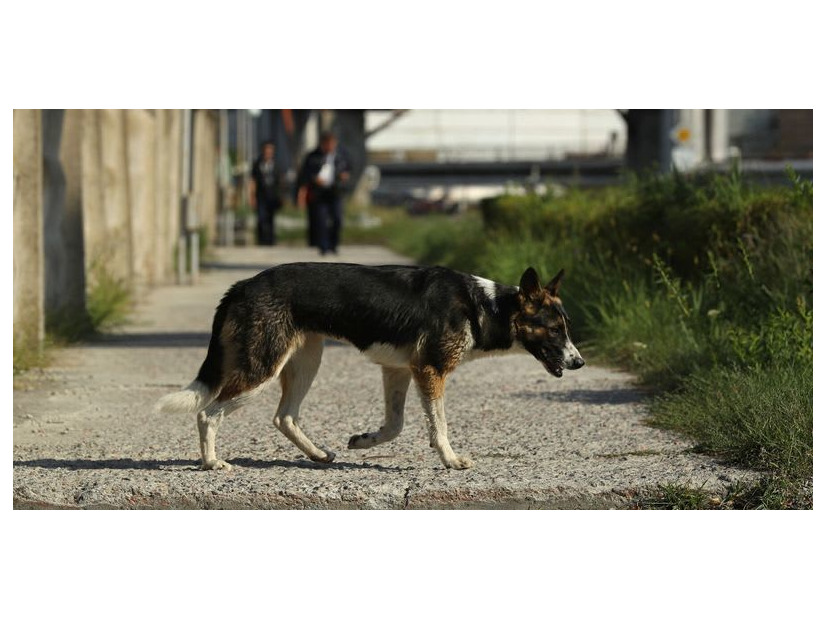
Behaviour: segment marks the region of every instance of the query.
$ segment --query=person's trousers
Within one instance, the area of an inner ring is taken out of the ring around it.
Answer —
[[[311,221],[310,225],[317,245],[322,254],[337,250],[339,244],[342,221],[342,201],[338,198],[331,198],[312,203],[309,208]]]
[[[258,245],[275,245],[275,213],[277,209],[277,203],[258,200],[257,207],[257,237]]]

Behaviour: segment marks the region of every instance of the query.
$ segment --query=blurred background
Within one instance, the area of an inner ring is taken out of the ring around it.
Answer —
[[[273,142],[284,208],[276,216],[279,241],[296,241],[303,237],[307,219],[294,208],[297,174],[306,155],[316,147],[322,131],[334,131],[353,171],[345,187],[345,240],[359,238],[358,231],[382,226],[381,206],[411,215],[463,214],[500,195],[559,196],[569,188],[617,187],[633,175],[672,171],[725,173],[735,161],[743,173],[762,183],[786,183],[786,166],[811,179],[813,167],[813,110],[485,110],[321,110],[235,109],[231,110],[14,110],[14,325],[16,340],[42,343],[47,323],[88,328],[78,316],[100,323],[95,292],[102,287],[123,290],[124,299],[153,284],[195,282],[202,255],[212,245],[255,245],[255,216],[248,190],[252,167],[265,140]]]

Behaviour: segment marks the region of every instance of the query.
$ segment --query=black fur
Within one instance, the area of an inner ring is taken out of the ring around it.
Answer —
[[[233,340],[240,348],[237,363],[252,383],[266,379],[279,351],[276,339],[279,326],[276,322],[286,309],[297,331],[320,333],[350,342],[362,351],[377,343],[399,346],[415,344],[422,334],[435,336],[461,332],[468,323],[477,348],[486,351],[511,348],[513,341],[511,320],[518,307],[517,288],[496,285],[496,299],[494,304],[473,277],[442,267],[388,266],[369,266],[341,263],[291,263],[270,268],[249,279],[237,282],[226,293],[216,311],[208,353],[197,378],[212,389],[220,385],[223,354],[220,336],[225,323],[229,318],[240,332]],[[431,338],[425,342],[424,357],[439,371],[444,363],[439,338]],[[486,316],[480,322],[480,313]]]

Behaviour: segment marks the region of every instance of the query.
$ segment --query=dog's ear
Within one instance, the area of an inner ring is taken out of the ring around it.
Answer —
[[[541,286],[538,274],[531,266],[522,274],[519,286],[521,292],[526,298],[531,299],[535,298],[541,293]]]
[[[558,297],[559,288],[564,274],[564,269],[561,269],[555,277],[551,281],[546,287],[546,288],[553,297]]]

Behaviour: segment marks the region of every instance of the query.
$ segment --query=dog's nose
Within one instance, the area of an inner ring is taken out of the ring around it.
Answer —
[[[581,357],[576,357],[571,364],[571,369],[574,370],[578,369],[584,366],[585,362],[583,358]]]

